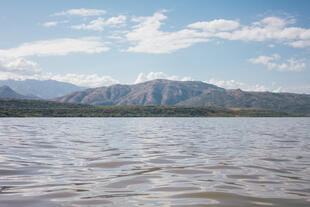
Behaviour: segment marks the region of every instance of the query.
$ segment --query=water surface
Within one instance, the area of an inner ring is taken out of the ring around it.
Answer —
[[[281,207],[310,206],[310,118],[305,118],[8,118],[0,120],[0,207],[82,206],[161,206],[196,207],[201,206],[220,207],[277,206]]]

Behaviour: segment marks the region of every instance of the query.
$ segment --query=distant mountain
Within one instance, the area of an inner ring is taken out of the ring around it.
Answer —
[[[186,100],[178,103],[177,105],[203,106],[216,106],[228,108],[260,108],[290,113],[303,115],[304,114],[310,114],[310,94],[279,93],[263,92],[248,92],[237,89],[238,90],[233,90],[215,91],[211,93],[207,92],[195,97]]]
[[[118,84],[107,87],[100,87],[72,93],[68,95],[59,98],[53,99],[61,102],[76,102],[89,104],[94,105],[175,105],[180,102],[196,96],[198,96],[205,92],[215,90],[225,90],[218,87],[214,85],[207,84],[202,82],[192,81],[183,82],[181,81],[174,81],[158,79],[159,80],[150,81],[138,84],[132,85],[122,85]]]
[[[0,80],[0,86],[4,86],[4,85],[8,86],[18,93],[23,95],[26,96],[34,96],[39,97],[43,99],[49,99],[65,95],[72,92],[81,90],[86,88],[79,87],[75,85],[69,83],[61,82],[53,80],[35,80],[29,79],[27,80],[20,81],[14,80]]]
[[[23,99],[38,99],[37,97],[31,96],[25,96],[17,93],[9,87],[7,86],[4,86],[0,87],[0,98],[6,98]]]
[[[74,103],[82,103],[94,105],[170,105],[197,106],[216,106],[232,108],[260,108],[279,111],[296,114],[310,114],[310,95],[305,94],[283,93],[259,92],[246,92],[239,89],[235,90],[227,90],[213,85],[198,81],[175,81],[159,79],[133,85],[122,85],[118,84],[107,87],[101,87],[75,92],[65,96],[53,99],[54,101]]]

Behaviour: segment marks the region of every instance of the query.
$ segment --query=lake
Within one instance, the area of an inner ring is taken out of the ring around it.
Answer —
[[[2,118],[0,122],[0,207],[16,207],[103,206],[122,206],[126,207],[137,206],[222,207],[279,206],[283,207],[310,206],[310,118]]]

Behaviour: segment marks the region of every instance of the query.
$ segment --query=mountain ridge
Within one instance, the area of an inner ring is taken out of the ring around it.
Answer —
[[[93,105],[108,106],[144,105],[156,105],[171,106],[175,105],[184,106],[216,106],[228,108],[261,108],[297,114],[310,114],[310,94],[281,93],[265,92],[253,92],[243,91],[239,89],[225,89],[214,85],[199,81],[175,81],[163,79],[158,79],[131,85],[117,84],[110,86],[86,89],[82,91],[74,92],[68,95],[52,99],[54,101],[73,103],[81,103]]]

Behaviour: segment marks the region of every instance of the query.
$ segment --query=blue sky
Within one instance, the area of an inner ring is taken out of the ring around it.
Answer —
[[[310,14],[310,1],[262,0],[258,1],[238,0],[215,1],[200,0],[190,1],[186,0],[120,1],[115,0],[95,1],[80,1],[76,0],[58,1],[33,1],[2,0],[0,10],[0,79],[53,79],[90,87],[95,87],[120,83],[130,84],[157,78],[164,78],[176,80],[195,80],[204,81],[226,88],[240,88],[245,90],[266,91],[283,91],[303,93],[310,93]]]

